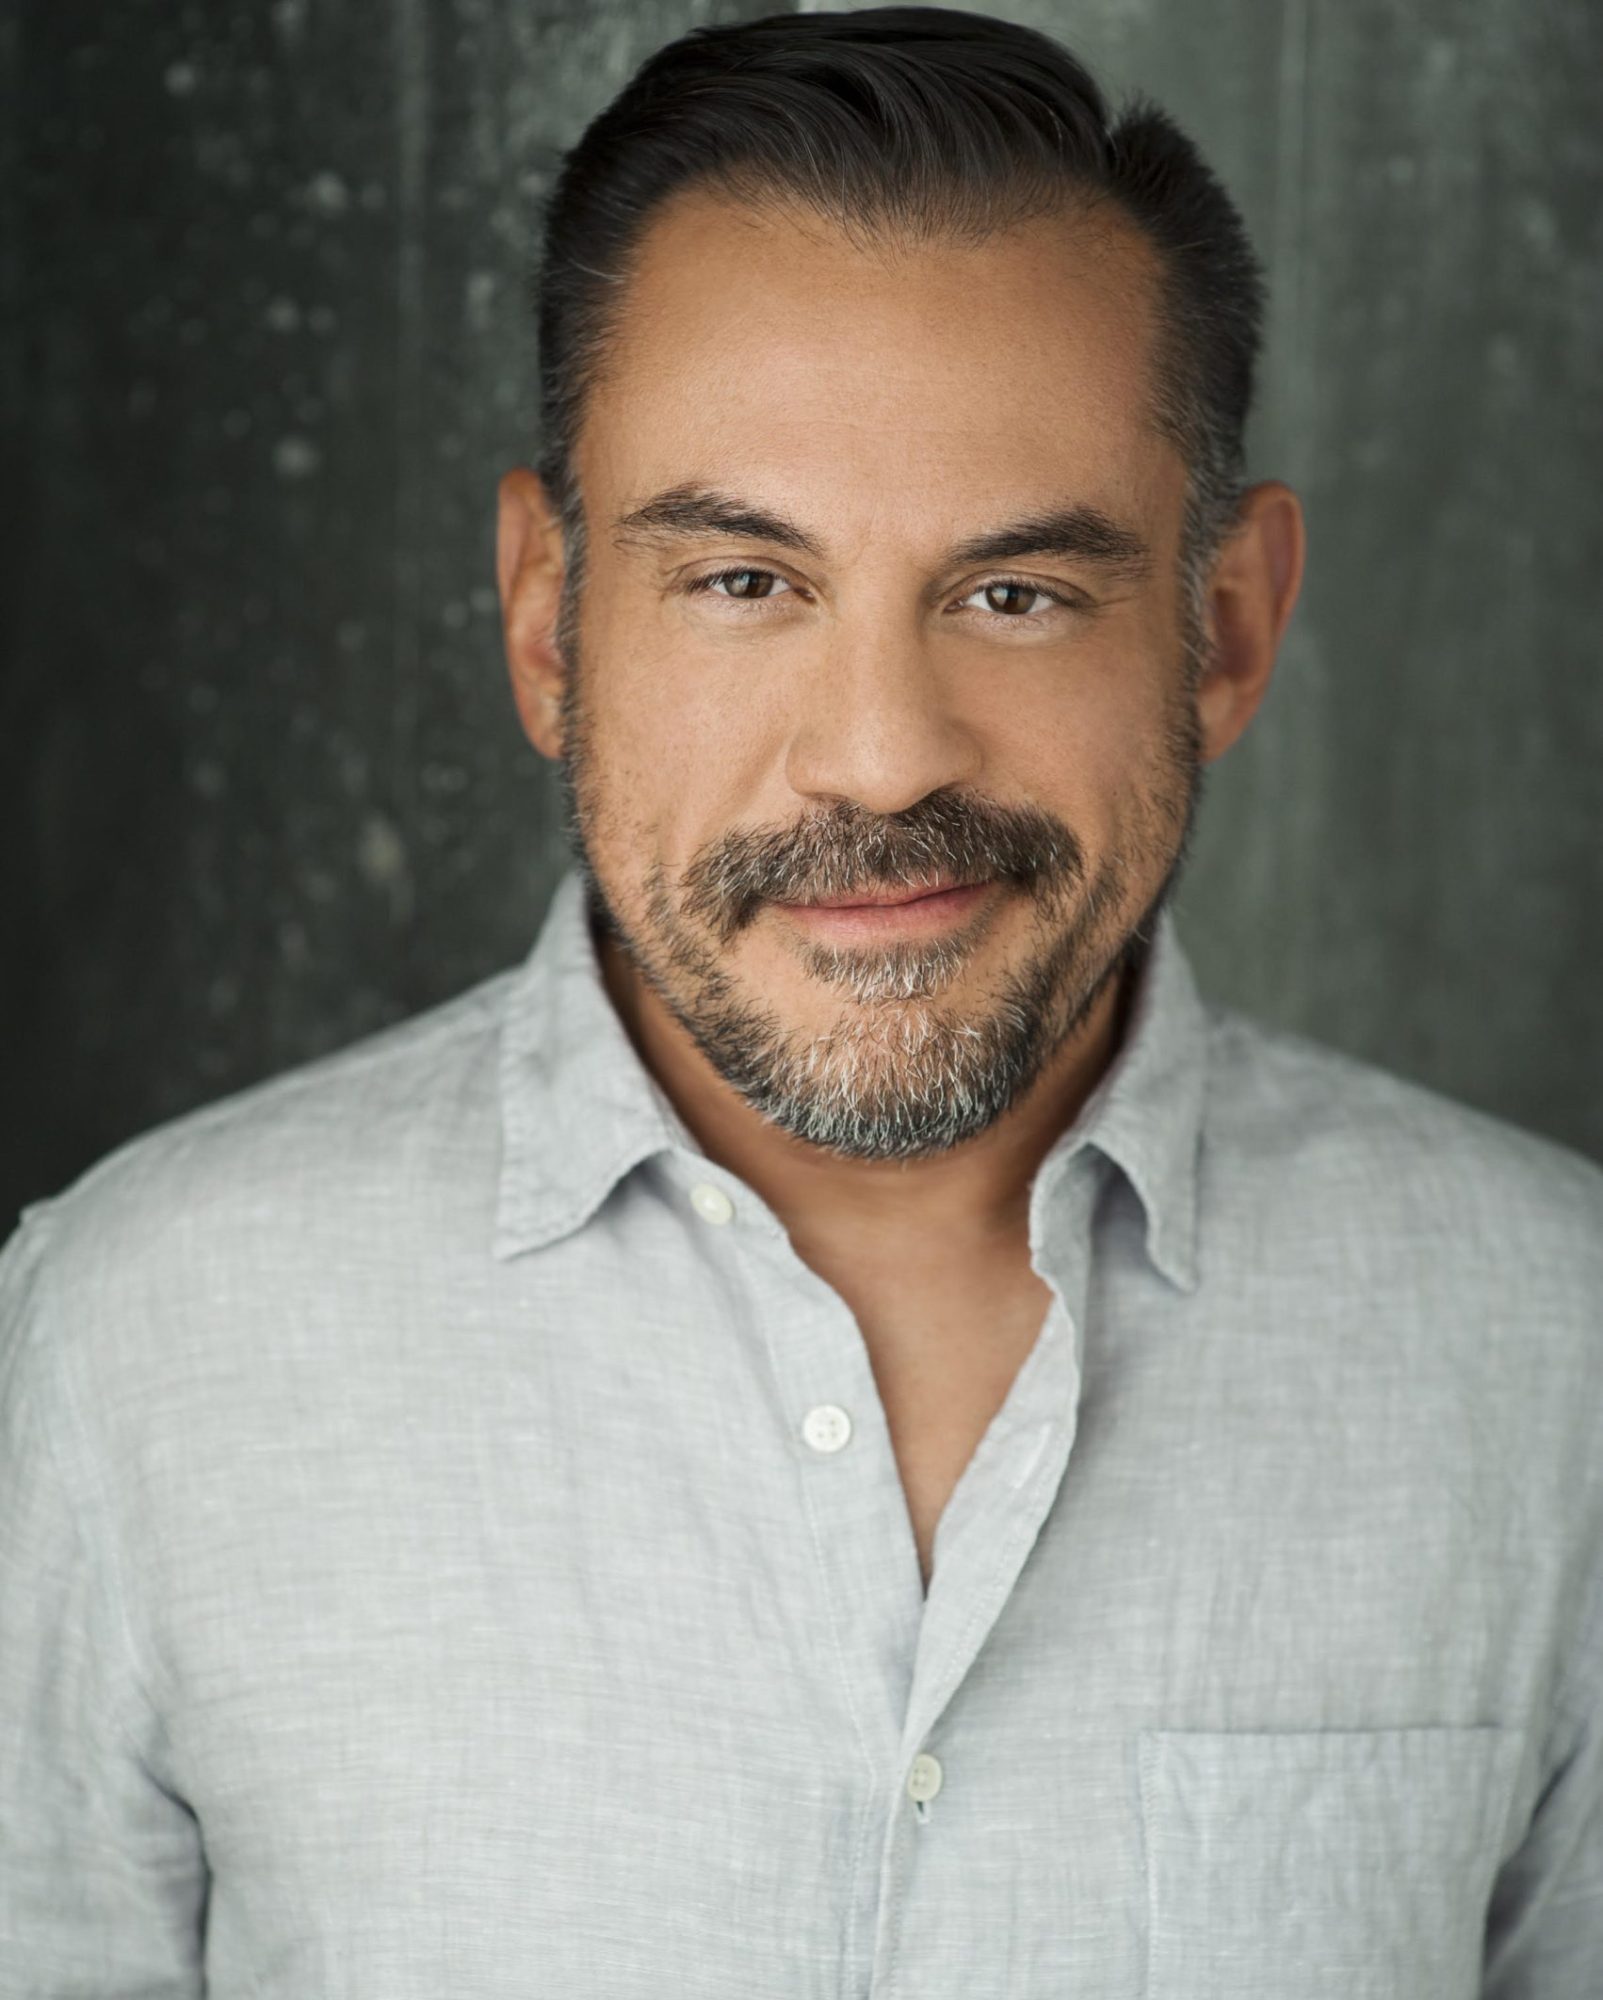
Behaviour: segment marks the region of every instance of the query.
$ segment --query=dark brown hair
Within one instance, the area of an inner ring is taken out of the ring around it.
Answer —
[[[543,254],[536,282],[542,425],[540,474],[562,517],[572,589],[583,564],[584,522],[573,470],[574,445],[636,248],[651,217],[672,194],[697,185],[755,204],[796,199],[849,231],[980,238],[1009,223],[1077,204],[1113,203],[1158,250],[1162,275],[1155,418],[1189,467],[1183,568],[1191,594],[1235,513],[1263,310],[1262,274],[1236,207],[1193,144],[1161,109],[1140,98],[1113,117],[1094,78],[1066,48],[1033,29],[969,11],[903,6],[785,15],[694,29],[652,55],[567,153],[545,209]]]

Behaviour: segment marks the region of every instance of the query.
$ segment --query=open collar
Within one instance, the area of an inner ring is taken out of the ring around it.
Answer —
[[[622,1177],[651,1156],[677,1149],[699,1158],[699,1149],[631,1042],[604,985],[582,875],[573,869],[560,881],[534,946],[508,989],[499,1059],[502,1158],[492,1252],[502,1260],[555,1241],[586,1222]],[[1144,1207],[1147,1255],[1173,1284],[1188,1292],[1196,1286],[1196,1164],[1206,1083],[1206,1014],[1167,905],[1141,958],[1121,1048],[1071,1126],[1055,1143],[1036,1178],[1043,1197],[1082,1147],[1092,1143],[1125,1173]]]

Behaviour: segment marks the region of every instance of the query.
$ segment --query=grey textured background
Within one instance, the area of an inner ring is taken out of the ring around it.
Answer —
[[[770,8],[403,0],[68,9],[15,0],[0,29],[0,387],[12,505],[0,549],[0,879],[5,947],[0,1225],[135,1131],[438,1001],[526,952],[561,860],[557,786],[519,733],[499,649],[491,560],[495,476],[533,451],[534,343],[524,295],[538,204],[560,152],[648,52],[695,22]],[[1299,487],[1311,516],[1311,572],[1275,684],[1247,739],[1212,771],[1196,860],[1178,895],[1181,928],[1208,991],[1603,1157],[1603,674],[1603,521],[1596,495],[1603,450],[1603,9],[1585,0],[1073,0],[1005,10],[1061,36],[1118,92],[1144,88],[1191,128],[1237,195],[1270,266],[1275,306],[1252,464]]]

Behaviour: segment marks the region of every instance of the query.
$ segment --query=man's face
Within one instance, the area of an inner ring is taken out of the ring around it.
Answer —
[[[984,1130],[1039,1076],[1143,938],[1184,857],[1202,763],[1179,568],[1185,469],[1151,424],[1155,263],[1134,230],[1110,219],[1033,222],[976,247],[942,243],[867,252],[811,216],[760,212],[696,193],[668,207],[649,231],[607,372],[590,402],[576,460],[589,531],[583,591],[566,605],[565,767],[579,856],[627,959],[724,1078],[787,1132],[855,1158],[911,1157],[940,1150]],[[968,548],[1027,522],[1005,555]]]

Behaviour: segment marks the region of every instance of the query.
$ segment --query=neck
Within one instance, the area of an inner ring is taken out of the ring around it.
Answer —
[[[888,1237],[963,1239],[982,1246],[1027,1236],[1029,1193],[1039,1164],[1106,1073],[1124,1038],[1132,975],[1108,979],[1085,1019],[1010,1109],[976,1137],[925,1159],[884,1161],[848,1159],[798,1139],[763,1118],[721,1077],[612,937],[596,940],[607,991],[638,1053],[705,1154],[753,1188],[797,1241],[884,1242]]]

